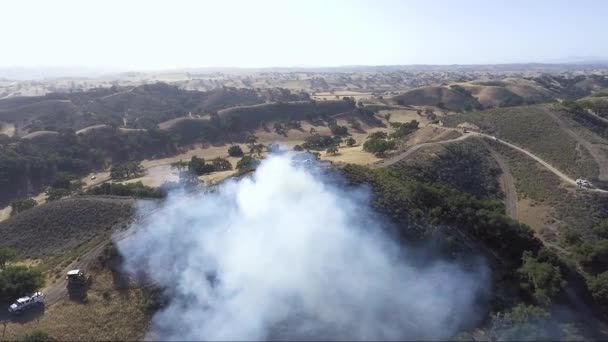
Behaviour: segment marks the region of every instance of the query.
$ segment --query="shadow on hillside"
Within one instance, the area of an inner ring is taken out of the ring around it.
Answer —
[[[71,301],[77,302],[83,304],[87,303],[88,299],[87,294],[88,296],[87,290],[88,292],[88,286],[84,285],[82,286],[68,286],[68,296]]]
[[[314,118],[316,119],[312,119],[306,120],[309,124],[315,127],[322,126],[326,126],[326,125],[325,121],[321,118]]]
[[[8,312],[8,308],[9,304],[2,304],[0,307],[0,321],[8,321],[19,324],[24,324],[36,320],[43,315],[45,311],[45,307],[44,302],[40,305],[27,310],[20,314],[12,314]]]
[[[369,115],[366,113],[358,113],[354,116],[362,122],[371,127],[380,127],[385,128],[387,127],[385,123],[374,115]]]
[[[121,271],[122,267],[117,268],[113,268],[111,271],[112,275],[112,282],[114,287],[118,292],[122,296],[128,296],[129,290],[130,285],[132,281],[131,277],[128,272]]]

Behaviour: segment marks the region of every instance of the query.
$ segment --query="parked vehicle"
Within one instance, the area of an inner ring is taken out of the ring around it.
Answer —
[[[36,292],[31,295],[23,297],[16,300],[16,302],[9,306],[8,311],[13,314],[20,314],[25,311],[35,307],[38,307],[44,305],[44,294],[40,292]]]

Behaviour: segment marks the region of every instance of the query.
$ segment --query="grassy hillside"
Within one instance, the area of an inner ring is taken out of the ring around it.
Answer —
[[[432,106],[444,107],[451,110],[471,110],[474,108],[478,107],[478,101],[466,92],[455,90],[451,88],[439,86],[430,86],[413,89],[405,92],[393,98],[399,104],[405,105]]]
[[[443,118],[444,124],[453,127],[462,122],[470,122],[480,127],[483,132],[499,137],[524,148],[536,154],[573,178],[582,176],[592,179],[597,178],[599,171],[598,166],[584,148],[579,148],[576,141],[560,128],[557,123],[546,113],[550,111],[560,113],[554,105],[535,105],[506,108],[501,108],[453,115]]]
[[[598,325],[603,316],[599,311],[603,299],[593,299],[585,281],[586,274],[581,272],[567,255],[561,257],[535,237],[529,227],[507,218],[504,214],[504,206],[497,200],[476,198],[466,191],[457,190],[448,184],[458,184],[451,181],[419,181],[408,175],[408,164],[398,164],[390,169],[369,170],[363,167],[350,165],[342,169],[349,181],[358,184],[363,183],[371,185],[373,196],[372,204],[377,211],[391,219],[400,235],[406,240],[427,243],[433,240],[433,249],[438,253],[448,255],[453,259],[469,260],[473,256],[483,255],[492,268],[492,286],[487,298],[480,298],[481,309],[486,315],[486,321],[476,328],[474,334],[496,334],[494,322],[513,310],[519,310],[516,305],[528,305],[532,310],[570,312],[574,314],[552,316],[551,321],[555,326],[550,339],[558,339],[563,323],[584,331],[584,336],[603,336]],[[542,329],[544,324],[537,323],[529,316],[524,315],[516,322],[509,322],[501,329],[516,329],[513,325],[526,325],[526,330],[517,331],[524,336],[535,336]],[[596,199],[577,199],[570,212],[579,210],[583,216],[585,203],[598,203]],[[522,169],[517,167],[518,177]],[[477,153],[471,148],[470,153]],[[432,170],[426,174],[434,174]]]
[[[289,90],[276,88],[260,90],[224,87],[206,91],[185,90],[165,83],[160,82],[133,87],[133,86],[102,88],[70,93],[53,93],[42,96],[26,98],[3,99],[0,103],[0,121],[17,122],[26,131],[73,129],[78,130],[90,126],[104,124],[129,128],[138,128],[151,129],[156,128],[158,123],[180,117],[213,113],[224,108],[261,104],[271,101],[298,101],[310,99],[306,93],[293,93]]]
[[[508,161],[510,170],[516,181],[516,188],[520,198],[529,198],[535,203],[553,208],[553,220],[549,220],[544,233],[546,239],[565,248],[569,248],[564,239],[568,232],[575,232],[590,241],[599,237],[592,231],[594,227],[608,217],[608,201],[604,195],[589,192],[568,190],[561,187],[559,178],[526,156],[501,144],[490,142],[494,148],[502,154]]]
[[[486,148],[475,139],[470,139],[459,143],[444,145],[431,145],[416,152],[414,156],[398,163],[392,167],[400,172],[405,177],[409,177],[423,183],[439,183],[470,194],[478,198],[495,199],[501,199],[503,195],[496,178],[500,175],[500,169]]]
[[[2,110],[0,110],[0,121],[7,121],[11,122],[16,121],[20,121],[33,119],[44,116],[48,116],[56,119],[67,118],[78,114],[79,110],[74,104],[69,101],[63,100],[44,100]]]
[[[218,115],[221,119],[234,120],[244,127],[256,127],[262,122],[267,122],[275,120],[287,121],[288,120],[303,120],[310,116],[315,117],[322,115],[331,115],[354,110],[354,105],[353,101],[337,100],[335,101],[324,101],[318,102],[308,101],[286,102],[279,102],[249,106],[234,107],[219,111]]]
[[[470,85],[461,85],[470,93],[475,97],[484,108],[498,107],[520,105],[524,103],[524,99],[520,96],[501,86],[490,86]]]
[[[111,228],[118,224],[123,224],[132,216],[134,200],[128,198],[112,197],[79,197],[56,201],[28,210],[0,223],[0,247],[9,247],[15,250],[20,258],[43,259],[44,263],[51,266],[62,260],[78,256],[91,247],[91,243],[99,242],[99,238],[108,238]]]
[[[16,97],[2,98],[0,100],[0,111],[2,111],[21,106],[32,104],[41,101],[45,100],[45,97],[31,96],[14,96]]]

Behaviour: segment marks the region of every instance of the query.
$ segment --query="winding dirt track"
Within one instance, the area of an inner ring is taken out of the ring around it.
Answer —
[[[570,184],[576,186],[576,181],[563,173],[553,166],[534,154],[524,149],[513,144],[486,134],[477,132],[469,132],[458,138],[434,142],[423,143],[412,147],[409,149],[397,155],[387,159],[373,166],[374,168],[378,168],[390,166],[406,158],[417,150],[425,146],[436,144],[448,144],[464,140],[473,137],[479,137],[489,139],[502,144],[518,151],[526,155],[542,165],[565,182]],[[598,192],[599,193],[608,194],[607,190],[595,188],[588,189],[588,191]],[[441,127],[444,129],[459,131],[458,129]]]
[[[457,138],[439,141],[422,143],[413,146],[404,152],[390,158],[384,160],[374,165],[373,168],[378,168],[387,167],[399,162],[403,160],[421,148],[432,145],[439,144],[447,144],[464,140],[470,137],[470,132]]]
[[[579,135],[561,118],[553,112],[548,111],[547,113],[551,119],[555,121],[561,129],[587,150],[594,160],[598,166],[599,170],[598,178],[601,180],[608,180],[608,158],[600,148],[601,147],[591,144],[590,142]]]
[[[101,254],[108,242],[107,241],[103,241],[83,255],[76,261],[67,266],[62,272],[61,276],[58,281],[41,291],[45,294],[45,305],[50,306],[58,302],[62,299],[68,297],[67,282],[65,278],[67,271],[74,269],[79,269],[87,271],[91,268],[90,267]]]
[[[507,216],[511,218],[516,220],[518,219],[517,206],[517,194],[515,185],[515,181],[510,171],[508,164],[504,159],[497,151],[484,141],[483,143],[487,149],[488,149],[502,171],[502,175],[500,177],[500,184],[502,189],[505,194],[505,207]]]

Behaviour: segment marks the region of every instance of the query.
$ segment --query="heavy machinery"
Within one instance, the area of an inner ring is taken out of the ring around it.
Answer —
[[[90,276],[86,276],[84,272],[78,269],[74,269],[76,270],[71,270],[66,273],[67,287],[74,286],[81,286],[85,285],[89,282],[90,278]]]
[[[23,297],[18,299],[9,307],[8,311],[13,314],[21,314],[22,312],[35,307],[39,307],[44,305],[44,295],[40,292],[36,292],[31,295]]]

